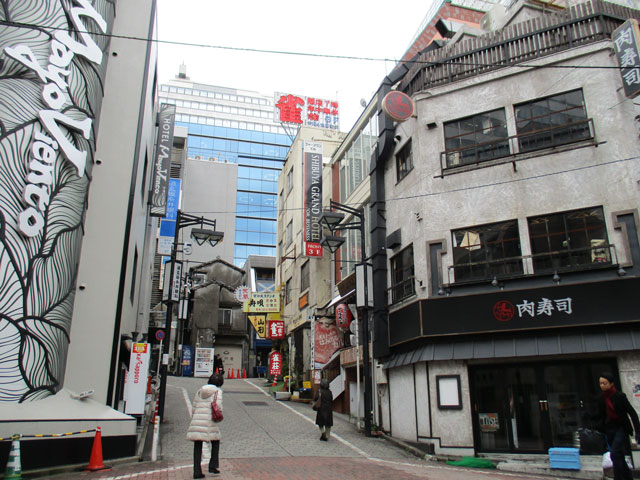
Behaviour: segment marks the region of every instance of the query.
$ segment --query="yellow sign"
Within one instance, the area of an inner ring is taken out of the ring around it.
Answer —
[[[256,330],[257,334],[260,338],[265,338],[266,332],[266,315],[247,315],[250,321]]]
[[[305,389],[309,389],[313,388],[311,386],[311,382],[309,381],[304,381],[302,382],[303,384],[303,388]]]
[[[243,312],[248,313],[257,313],[280,312],[280,297],[279,293],[269,292],[251,292],[251,298],[243,303]]]

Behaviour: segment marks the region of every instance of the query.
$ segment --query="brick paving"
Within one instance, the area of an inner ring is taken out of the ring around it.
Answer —
[[[207,478],[229,480],[321,480],[371,480],[406,479],[457,480],[522,480],[564,478],[557,477],[515,474],[490,470],[467,469],[421,460],[384,439],[364,437],[344,415],[335,414],[330,442],[319,442],[319,432],[314,423],[315,413],[308,404],[293,402],[277,402],[267,392],[268,388],[262,379],[226,380],[223,390],[225,420],[221,424],[222,439],[220,449],[220,475],[207,474]],[[169,377],[165,411],[166,420],[161,424],[161,461],[112,466],[112,470],[100,472],[68,472],[43,478],[64,479],[129,480],[180,480],[193,478],[192,462],[192,443],[184,439],[189,422],[189,403],[204,380],[181,377]],[[206,475],[206,461],[203,470]]]

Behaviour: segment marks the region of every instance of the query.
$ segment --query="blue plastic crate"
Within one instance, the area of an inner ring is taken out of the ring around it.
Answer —
[[[575,448],[550,448],[548,452],[549,453],[550,467],[553,469],[559,469],[580,470],[581,468],[579,449]]]

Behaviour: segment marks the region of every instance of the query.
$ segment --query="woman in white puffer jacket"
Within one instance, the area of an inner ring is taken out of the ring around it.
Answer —
[[[190,425],[187,433],[187,439],[194,442],[194,479],[206,478],[201,469],[202,449],[203,441],[211,442],[211,458],[209,464],[209,473],[219,474],[219,448],[221,436],[218,424],[212,421],[212,414],[211,403],[215,399],[221,413],[222,411],[222,389],[220,388],[224,382],[223,376],[219,374],[213,374],[209,379],[207,384],[200,388],[196,394],[193,402],[192,417]]]

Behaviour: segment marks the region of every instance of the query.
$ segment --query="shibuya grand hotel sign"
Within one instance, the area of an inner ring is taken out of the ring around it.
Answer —
[[[35,400],[55,393],[62,387],[74,297],[74,286],[82,236],[82,225],[95,151],[96,119],[102,103],[107,46],[115,12],[114,4],[107,0],[52,0],[45,2],[5,2],[0,6],[7,20],[0,28],[0,276],[0,337],[3,359],[3,380],[0,384],[0,404]]]

